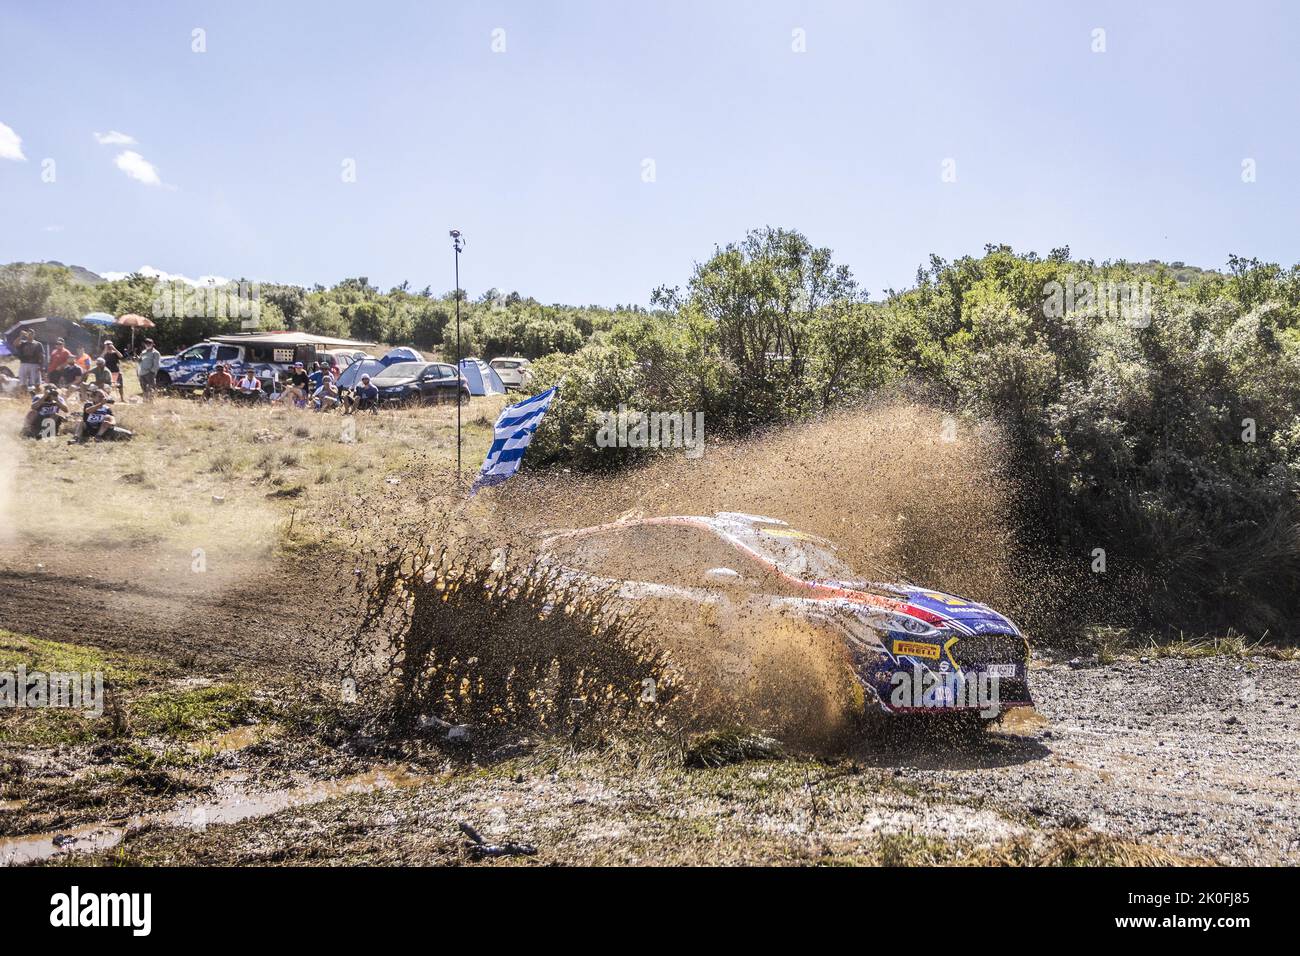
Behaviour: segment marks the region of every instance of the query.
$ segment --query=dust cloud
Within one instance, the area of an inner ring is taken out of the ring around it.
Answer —
[[[834,542],[840,558],[862,577],[887,581],[907,580],[981,601],[1013,616],[1032,609],[1016,550],[1014,485],[1005,477],[1003,437],[994,425],[950,417],[938,408],[896,401],[830,415],[739,442],[710,444],[701,459],[666,456],[647,466],[605,477],[527,473],[474,499],[465,515],[474,524],[495,526],[495,537],[525,551],[549,531],[593,525],[630,514],[652,516],[741,511],[773,517]],[[776,614],[754,613],[746,621],[713,621],[714,611],[701,613],[655,605],[647,625],[693,677],[713,720],[759,725],[787,742],[823,748],[844,737],[862,711],[862,691],[852,678],[843,641]],[[616,576],[653,575],[676,567],[687,585],[699,586],[695,555],[664,552],[642,542],[633,553],[609,557]]]

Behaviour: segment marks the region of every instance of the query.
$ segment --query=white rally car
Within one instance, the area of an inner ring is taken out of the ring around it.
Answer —
[[[678,620],[708,620],[712,625],[752,627],[761,615],[779,614],[784,621],[837,635],[870,707],[887,714],[938,713],[992,721],[1006,708],[1030,706],[1027,641],[1013,622],[979,602],[909,584],[872,582],[858,577],[836,557],[832,543],[797,530],[777,518],[722,511],[712,516],[637,517],[550,535],[540,544],[539,561],[564,579],[606,590],[633,609],[648,604],[679,606]]]

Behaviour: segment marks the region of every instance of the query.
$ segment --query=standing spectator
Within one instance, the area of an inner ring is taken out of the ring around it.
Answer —
[[[154,340],[147,337],[144,341],[144,349],[140,356],[137,371],[139,382],[146,401],[152,401],[157,382],[157,376],[160,366],[161,355],[155,346]]]
[[[124,392],[124,383],[122,378],[121,367],[122,354],[111,340],[105,340],[101,356],[104,360],[105,364],[112,376],[113,383],[118,387],[120,400],[125,401]]]
[[[72,361],[72,355],[65,345],[65,340],[61,337],[56,340],[56,347],[50,351],[47,368],[47,379],[54,381],[59,381],[54,376]]]
[[[219,363],[208,377],[204,391],[205,400],[212,397],[229,397],[235,384],[224,363]]]
[[[36,389],[41,383],[43,369],[45,365],[45,351],[40,342],[36,341],[30,329],[25,329],[21,334],[18,342],[13,350],[20,363],[19,379],[22,387]]]

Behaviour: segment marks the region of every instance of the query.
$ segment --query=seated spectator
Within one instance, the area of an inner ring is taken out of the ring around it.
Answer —
[[[59,381],[54,376],[66,366],[72,363],[72,354],[66,347],[64,338],[60,337],[56,339],[55,347],[50,352],[46,372],[47,379],[51,381]]]
[[[321,385],[325,376],[325,372],[319,362],[314,362],[311,371],[308,376],[309,386],[313,394]]]
[[[296,362],[290,374],[290,381],[289,396],[296,406],[304,407],[311,392],[311,382],[302,362]]]
[[[249,403],[258,403],[264,396],[261,384],[252,368],[247,368],[237,384],[237,397],[242,401]]]
[[[113,441],[128,440],[133,437],[133,433],[116,425],[111,405],[103,391],[96,389],[92,391],[92,398],[83,408],[81,425],[72,441],[78,443],[83,443],[88,440],[102,441],[106,440]]]
[[[82,385],[83,397],[86,391],[87,384],[92,385],[94,389],[104,390],[110,388],[112,383],[112,374],[107,367],[105,358],[96,358],[95,363],[84,378]]]
[[[330,376],[325,375],[320,386],[313,393],[314,404],[317,411],[328,411],[338,406],[340,402],[339,391],[335,382]]]
[[[62,388],[79,388],[86,373],[76,361],[69,361],[58,369],[51,371],[48,377],[50,381]]]
[[[56,385],[47,384],[34,397],[29,411],[26,416],[21,434],[23,437],[36,438],[51,437],[57,434],[60,427],[67,422],[69,410],[65,400]]]
[[[81,347],[75,360],[75,362],[84,372],[88,372],[94,363],[85,348]]]
[[[369,374],[363,374],[359,383],[354,391],[352,402],[352,411],[377,411],[379,399],[379,389],[373,385]]]
[[[204,398],[209,399],[213,397],[228,398],[234,389],[235,383],[225,364],[220,362],[208,377],[204,390]]]

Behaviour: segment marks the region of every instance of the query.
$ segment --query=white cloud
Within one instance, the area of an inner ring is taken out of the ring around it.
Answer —
[[[147,265],[133,271],[150,279],[166,282],[180,282],[194,287],[207,286],[218,286],[226,284],[233,280],[224,277],[208,275],[193,279],[182,274],[172,274]],[[132,273],[126,272],[102,271],[98,273],[101,277],[110,281],[116,281],[127,277]]]
[[[159,186],[163,185],[161,178],[156,167],[137,152],[131,150],[127,150],[118,154],[115,160],[116,166],[130,177],[148,185]]]
[[[136,141],[132,136],[115,130],[111,130],[106,133],[94,132],[93,135],[98,144],[105,145],[135,145]]]
[[[61,225],[46,225],[42,231],[49,233],[55,233],[62,232],[65,228]]]
[[[0,123],[0,159],[5,159],[17,161],[22,161],[26,159],[21,148],[21,138],[14,130],[3,123]]]

